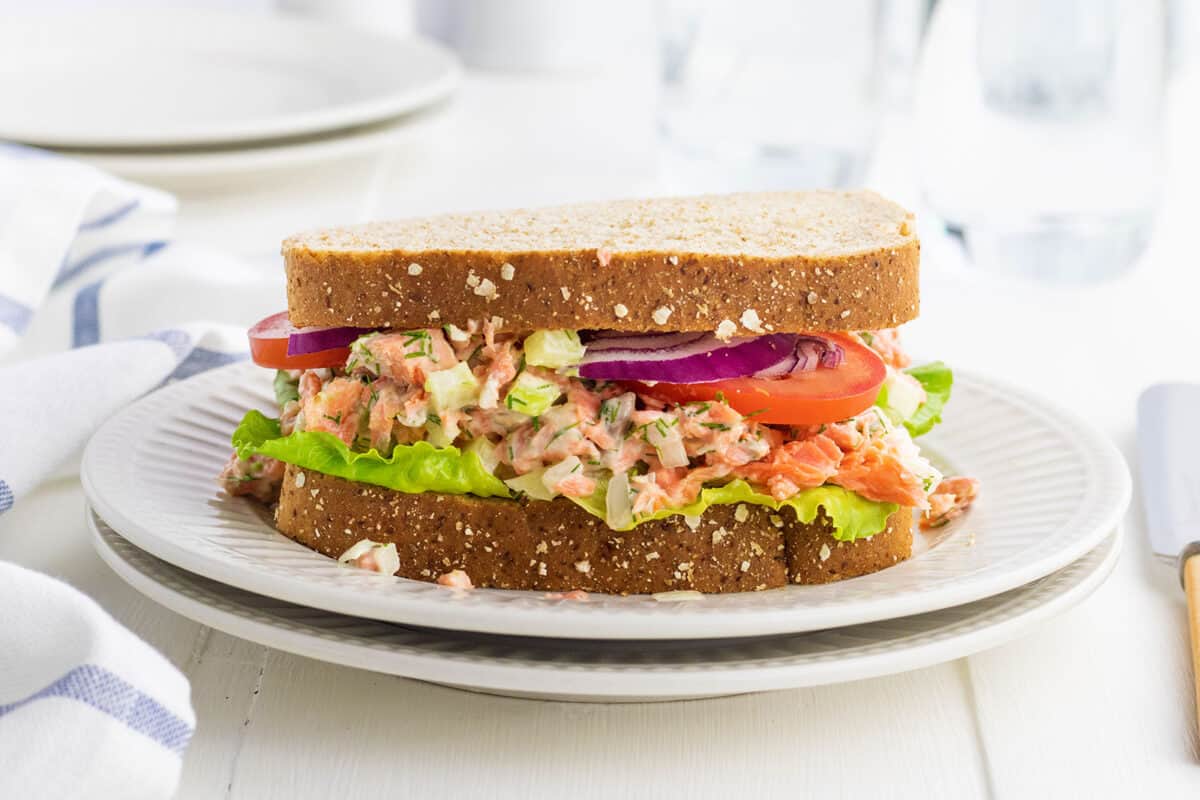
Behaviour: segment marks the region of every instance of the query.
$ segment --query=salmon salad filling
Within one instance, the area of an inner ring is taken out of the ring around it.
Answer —
[[[950,390],[950,371],[940,364],[912,369],[895,330],[863,331],[848,337],[881,359],[887,372],[881,387],[870,387],[869,406],[846,418],[821,422],[779,422],[771,415],[746,409],[736,382],[704,399],[683,399],[656,382],[581,378],[579,366],[589,345],[574,331],[509,332],[494,318],[465,326],[366,333],[352,342],[344,362],[336,366],[278,371],[275,382],[278,420],[251,411],[234,438],[236,451],[219,478],[227,492],[267,500],[277,494],[285,462],[406,491],[445,491],[546,500],[568,497],[621,531],[645,520],[674,514],[697,515],[711,503],[748,502],[806,510],[811,518],[820,504],[843,539],[877,534],[898,506],[920,509],[925,527],[943,524],[962,514],[977,494],[978,484],[969,478],[945,478],[921,453],[913,438],[937,422]],[[815,370],[839,360],[814,345],[809,350]],[[795,419],[804,420],[806,405],[798,404]]]

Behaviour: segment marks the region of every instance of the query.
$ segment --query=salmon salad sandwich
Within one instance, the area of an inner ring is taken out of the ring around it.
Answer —
[[[963,513],[978,491],[972,478],[943,476],[921,452],[916,440],[938,423],[951,391],[952,372],[940,362],[912,366],[895,329],[918,314],[919,245],[911,213],[871,192],[813,191],[738,194],[593,203],[532,210],[457,214],[315,231],[284,241],[288,308],[249,330],[252,359],[273,373],[277,412],[249,411],[232,436],[234,453],[219,478],[226,492],[271,503],[279,532],[327,556],[367,569],[448,585],[571,593],[737,592],[834,581],[874,572],[911,557],[915,526],[939,526]]]

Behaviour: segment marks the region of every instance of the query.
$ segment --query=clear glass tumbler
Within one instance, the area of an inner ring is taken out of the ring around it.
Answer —
[[[847,186],[861,183],[877,133],[882,61],[878,45],[882,0],[739,0],[663,0],[659,4],[662,69],[660,117],[662,177],[665,189],[678,192]]]
[[[1163,112],[1167,56],[1166,11],[1162,0],[943,0],[935,11],[918,76],[917,107],[920,172],[925,200],[963,240],[973,266],[1054,283],[1088,283],[1120,274],[1134,264],[1148,242],[1163,178]]]

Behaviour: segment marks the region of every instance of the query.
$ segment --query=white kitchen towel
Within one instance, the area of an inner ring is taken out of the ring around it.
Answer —
[[[94,428],[112,413],[161,384],[246,357],[245,323],[258,311],[281,302],[282,271],[268,273],[204,247],[171,242],[177,201],[161,191],[123,181],[79,162],[18,145],[0,144],[0,377],[10,389],[0,394],[0,515],[77,454]]]
[[[64,583],[14,565],[0,562],[0,609],[4,621],[0,639],[0,797],[29,799],[114,798],[134,800],[172,797],[178,784],[182,755],[195,727],[187,679],[159,653],[113,620],[93,601]]]
[[[157,386],[245,357],[245,324],[282,299],[282,274],[275,265],[269,278],[250,265],[202,248],[172,242],[177,203],[171,195],[114,178],[84,164],[33,149],[0,143],[0,380],[6,388],[0,395],[0,537],[39,536],[41,531],[16,527],[7,511],[39,483],[76,457],[92,431],[107,417]],[[0,797],[170,797],[176,788],[184,749],[194,728],[187,679],[169,663],[76,590],[48,576],[0,562]]]

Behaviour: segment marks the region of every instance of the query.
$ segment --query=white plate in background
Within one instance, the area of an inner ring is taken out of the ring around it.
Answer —
[[[248,362],[217,369],[163,388],[114,415],[95,433],[84,455],[80,478],[92,508],[116,531],[142,549],[181,568],[248,591],[335,613],[437,628],[517,635],[594,639],[685,639],[754,636],[826,629],[929,612],[985,598],[1039,579],[1085,555],[1114,530],[1130,499],[1130,477],[1121,454],[1105,436],[1032,394],[960,370],[943,424],[921,440],[923,449],[941,466],[982,480],[981,497],[967,515],[932,533],[912,559],[876,573],[826,585],[785,587],[768,591],[709,596],[685,602],[664,603],[647,596],[593,595],[588,602],[549,600],[540,592],[481,589],[456,593],[435,585],[346,567],[277,533],[266,510],[249,499],[228,497],[216,487],[215,477],[230,454],[229,436],[248,408],[273,409],[272,373]]]
[[[489,693],[562,701],[615,702],[667,701],[839,683],[907,671],[958,658],[1007,642],[1080,602],[1101,584],[1118,560],[1120,536],[1112,533],[1097,547],[1061,570],[1011,591],[957,607],[910,617],[832,630],[763,638],[708,641],[621,642],[523,638],[409,628],[324,612],[249,593],[178,569],[138,549],[89,512],[93,543],[101,558],[124,580],[151,599],[197,622],[254,642],[324,661]]]
[[[240,144],[322,133],[383,121],[429,105],[448,95],[460,81],[461,69],[455,57],[439,45],[421,38],[394,38],[331,23],[278,15],[252,15],[217,9],[117,9],[7,15],[0,27],[0,97],[4,97],[4,113],[0,115],[0,137],[35,145],[60,148],[174,148]]]

